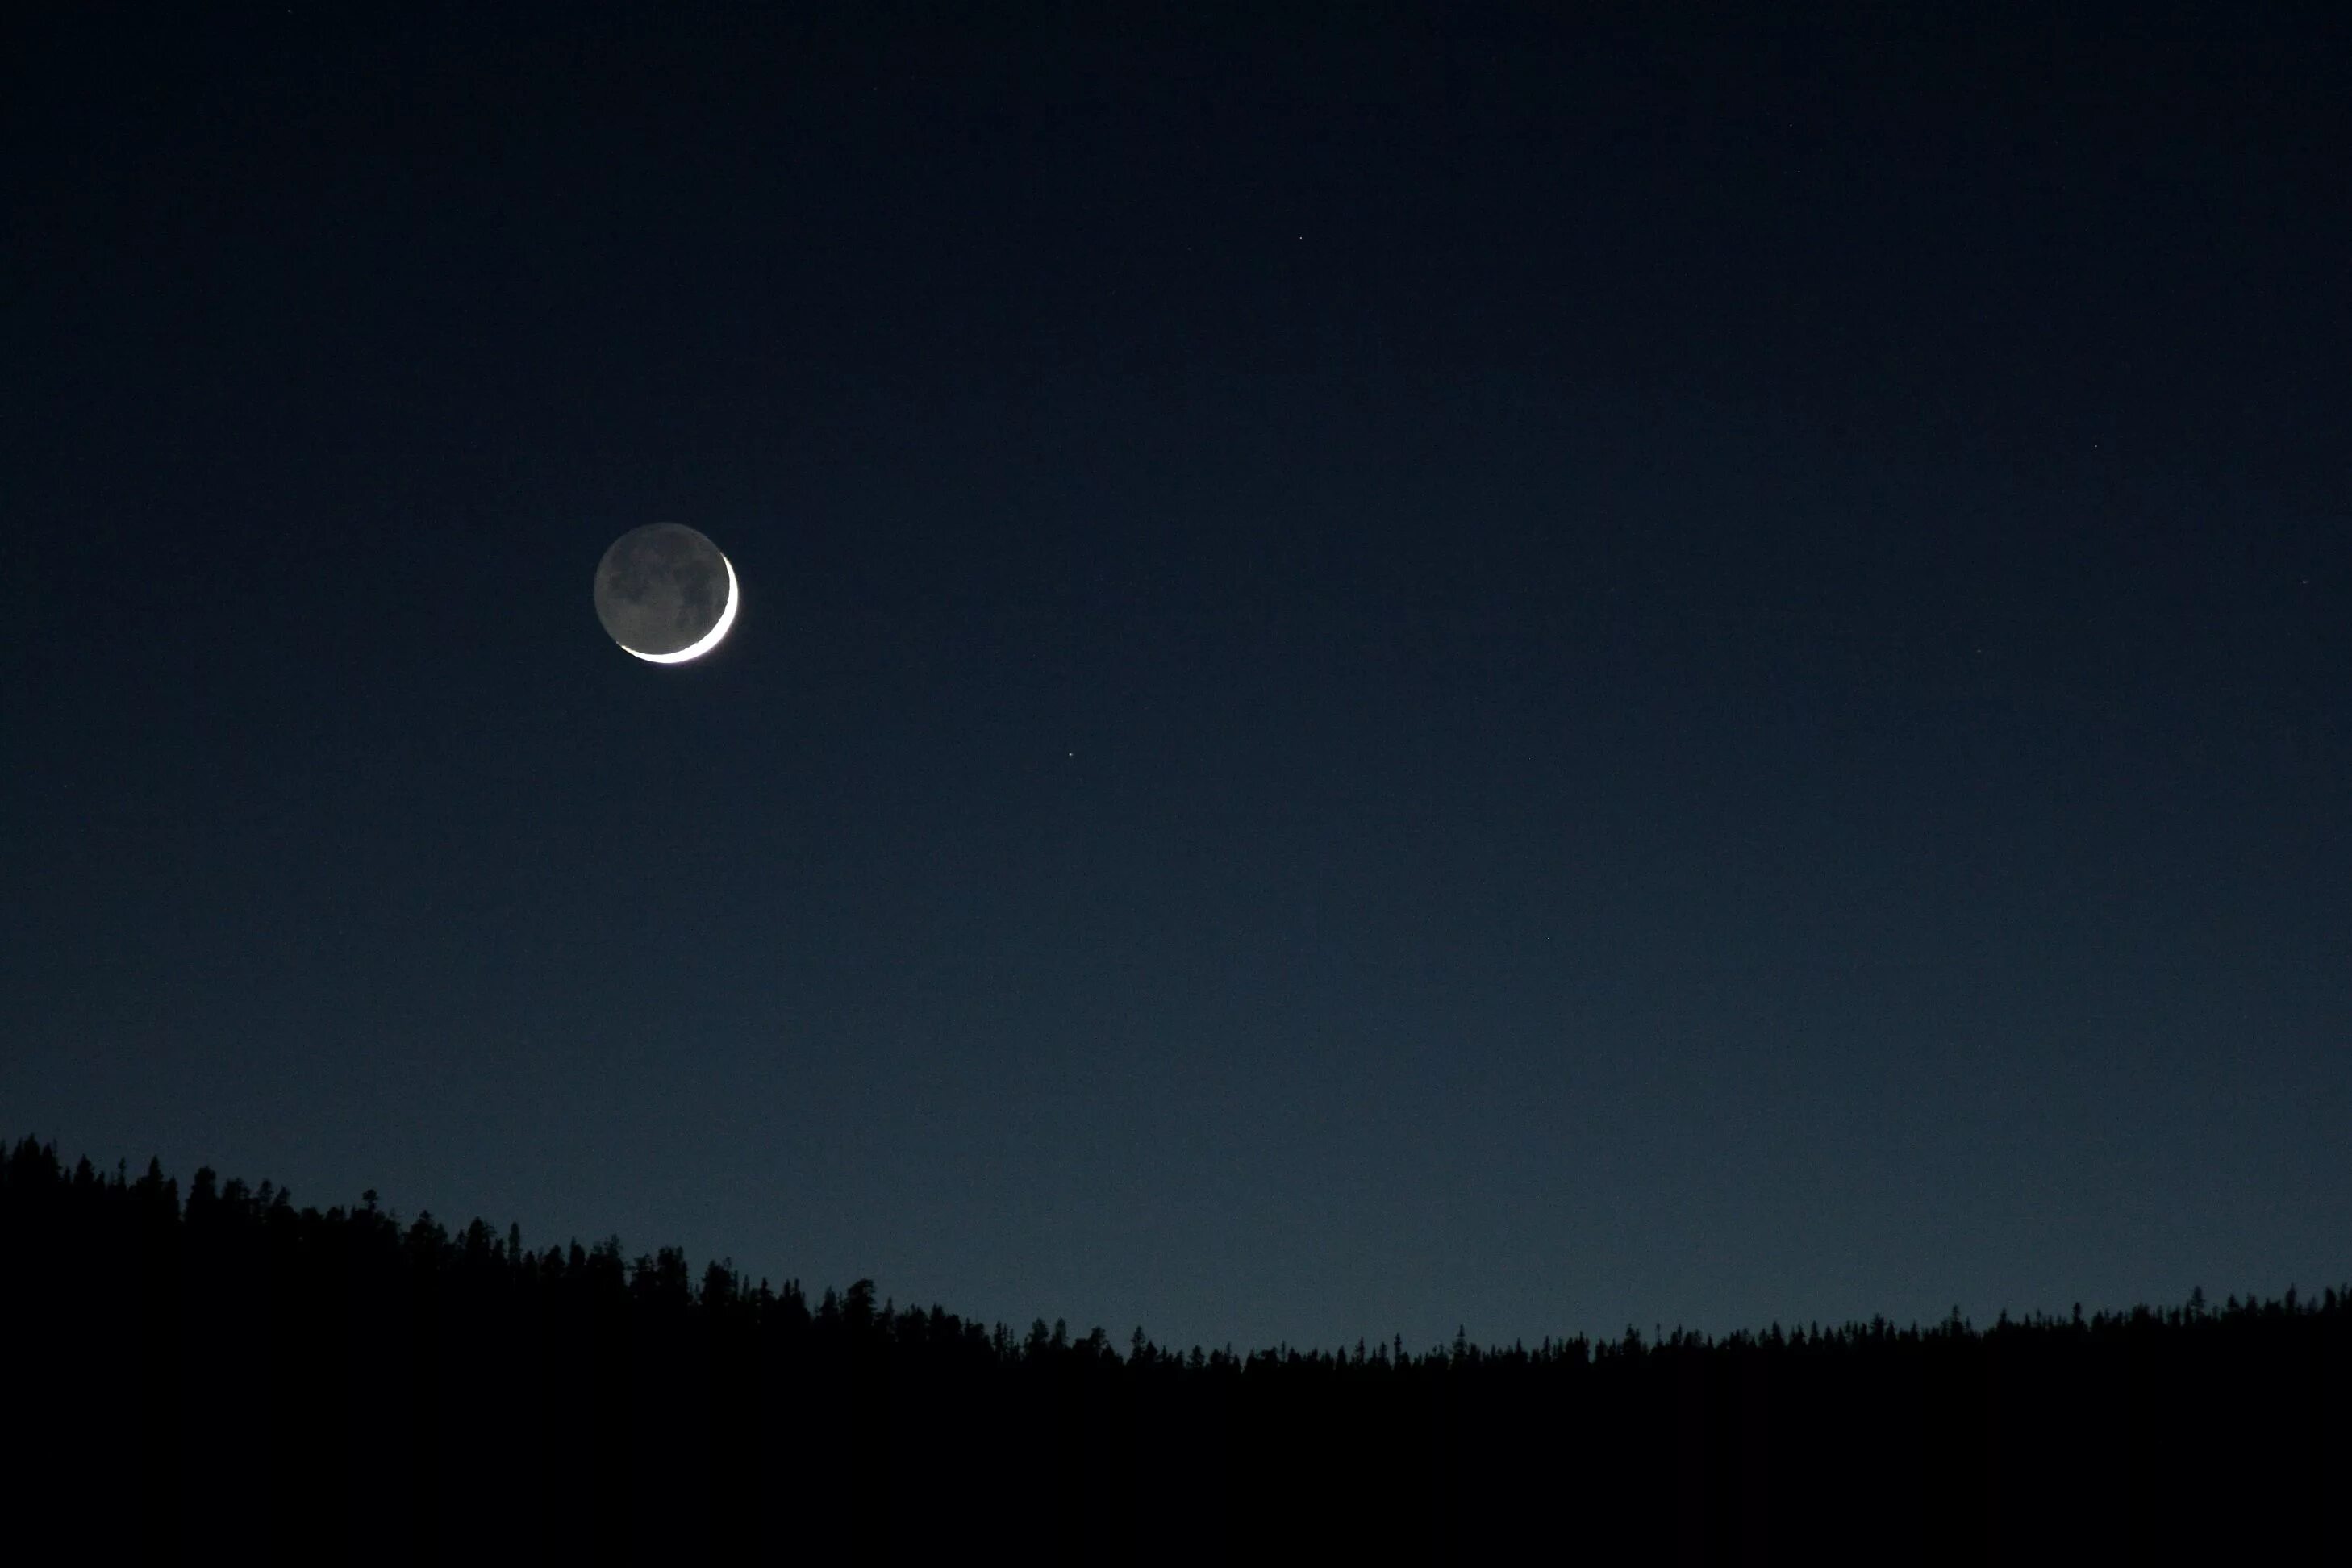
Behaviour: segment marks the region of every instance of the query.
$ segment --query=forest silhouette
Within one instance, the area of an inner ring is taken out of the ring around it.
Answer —
[[[889,1561],[1255,1561],[1280,1555],[1447,1563],[1506,1552],[1553,1562],[2078,1562],[2339,1546],[2345,1541],[2352,1289],[2155,1309],[1897,1328],[1885,1320],[1700,1336],[1682,1332],[1481,1345],[1178,1350],[1035,1321],[1023,1332],[877,1298],[867,1279],[811,1300],[797,1281],[748,1283],[727,1260],[693,1271],[680,1248],[627,1258],[620,1239],[536,1248],[478,1218],[454,1234],[426,1212],[404,1222],[369,1192],[355,1207],[297,1208],[286,1189],[195,1172],[184,1194],[159,1163],[104,1173],[26,1136],[0,1163],[0,1303],[10,1440],[0,1541],[97,1563],[230,1546],[236,1561],[578,1561],[719,1549]]]

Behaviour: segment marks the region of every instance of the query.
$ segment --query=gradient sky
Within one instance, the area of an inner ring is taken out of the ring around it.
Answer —
[[[0,1132],[55,1139],[62,1155],[275,1179],[320,1207],[357,1199],[691,1257],[996,1319],[1221,1345],[1478,1339],[2095,1308],[2335,1283],[2352,1272],[2352,219],[2345,198],[2347,22],[2326,6],[2178,8],[2127,31],[2061,5],[1931,32],[1900,6],[1863,24],[1423,23],[1134,26],[722,21],[691,7],[606,8],[558,30],[465,8],[299,5],[197,17],[70,5],[9,24],[0,422],[9,667],[0,689]],[[604,637],[589,589],[608,542],[658,520],[705,531],[741,574],[740,620],[712,658],[656,668]]]

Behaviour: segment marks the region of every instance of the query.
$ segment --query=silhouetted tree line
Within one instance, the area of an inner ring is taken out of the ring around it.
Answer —
[[[1383,1560],[1531,1548],[1549,1560],[2007,1562],[2177,1555],[2184,1544],[2339,1546],[2346,1541],[2352,1290],[2096,1313],[1969,1323],[1771,1326],[1716,1340],[1685,1332],[1436,1346],[1177,1350],[1034,1321],[1024,1333],[877,1297],[871,1279],[811,1299],[797,1281],[748,1283],[727,1259],[694,1273],[677,1247],[628,1258],[619,1238],[536,1248],[477,1219],[454,1234],[427,1212],[404,1223],[370,1191],[355,1207],[297,1208],[286,1189],[195,1172],[184,1196],[158,1163],[104,1173],[26,1137],[0,1163],[0,1322],[12,1447],[0,1539],[22,1543],[37,1517],[82,1560],[235,1544],[242,1560],[448,1562],[748,1547],[783,1560],[815,1552],[947,1561],[1002,1554],[1098,1563],[1374,1549]]]

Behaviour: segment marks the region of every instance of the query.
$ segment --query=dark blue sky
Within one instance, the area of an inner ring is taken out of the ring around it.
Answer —
[[[2343,23],[2319,7],[2176,9],[2161,25],[2044,5],[1929,32],[1909,16],[1717,30],[1654,21],[1141,26],[748,23],[665,6],[554,28],[433,7],[294,6],[204,20],[56,6],[7,47],[0,501],[8,521],[0,1121],[95,1158],[273,1178],[320,1207],[377,1187],[404,1211],[734,1259],[750,1273],[1188,1343],[1473,1339],[2107,1306],[2339,1280],[2352,1263],[2352,318]],[[611,539],[656,520],[702,529],[740,573],[743,613],[715,656],[657,669],[604,638],[589,585]]]

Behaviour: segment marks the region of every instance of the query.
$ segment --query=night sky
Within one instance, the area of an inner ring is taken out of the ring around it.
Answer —
[[[2096,1308],[2332,1283],[2352,1255],[2352,205],[2345,195],[2352,24],[2335,7],[1976,8],[1941,31],[1894,5],[1826,21],[1448,20],[1391,5],[1313,23],[960,20],[860,5],[854,23],[698,9],[306,5],[42,8],[1,47],[0,458],[8,667],[0,687],[0,1130],[97,1160],[278,1180],[298,1201],[520,1222],[531,1247],[604,1237],[996,1320],[1221,1345],[1518,1338]],[[740,574],[741,616],[714,654],[671,668],[631,659],[599,627],[591,579],[613,539],[655,521],[701,529]]]

